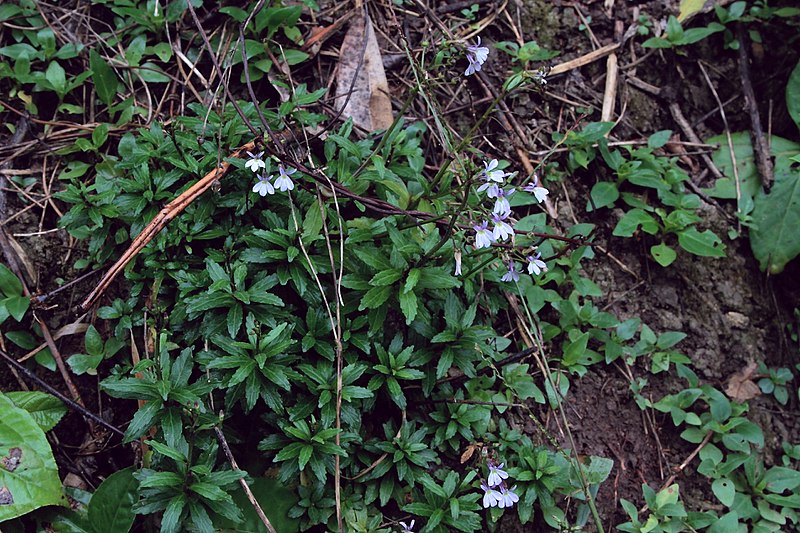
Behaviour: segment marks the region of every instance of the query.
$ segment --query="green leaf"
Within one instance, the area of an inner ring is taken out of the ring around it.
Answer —
[[[800,254],[800,193],[800,171],[793,167],[784,168],[776,159],[775,172],[775,181],[769,193],[759,192],[755,199],[755,207],[753,211],[753,226],[750,232],[751,248],[762,270],[775,274],[782,272],[786,264]]]
[[[800,127],[800,63],[799,61],[793,70],[789,78],[786,89],[786,98],[787,108],[791,117],[799,129]]]
[[[90,375],[97,375],[97,368],[103,360],[103,355],[72,354],[67,361],[68,364],[73,372],[77,375],[89,374]]]
[[[416,294],[412,291],[410,292],[404,292],[399,294],[398,298],[401,310],[406,318],[406,324],[409,325],[413,322],[416,317],[418,309],[418,302]]]
[[[613,236],[626,237],[631,237],[637,231],[640,226],[645,233],[654,234],[658,231],[658,225],[656,221],[650,214],[643,210],[638,208],[634,208],[627,212],[618,222],[613,231]]]
[[[679,245],[685,250],[695,255],[706,257],[725,257],[725,247],[718,236],[710,230],[706,230],[699,232],[695,227],[691,227],[678,233]]]
[[[726,478],[715,479],[712,485],[712,491],[721,503],[727,507],[731,507],[733,504],[736,491],[733,482]]]
[[[61,419],[66,414],[67,409],[59,399],[46,393],[35,391],[6,392],[6,395],[16,406],[25,410],[32,416],[42,430],[46,432],[53,428]]]
[[[655,149],[663,147],[669,140],[669,139],[672,134],[672,130],[662,130],[652,134],[648,139],[648,148]]]
[[[97,533],[105,533],[114,532],[127,533],[132,526],[135,516],[133,505],[138,499],[137,495],[138,481],[133,477],[134,467],[129,467],[112,474],[102,482],[93,495],[88,507],[88,517],[93,529]]]
[[[0,262],[0,291],[7,297],[14,296],[18,296],[22,294],[23,290],[22,284],[14,273],[7,267]]]
[[[10,296],[1,302],[5,307],[9,314],[15,318],[18,322],[21,321],[29,307],[30,303],[30,299],[23,296]]]
[[[360,303],[359,308],[360,311],[366,309],[373,309],[381,306],[388,299],[392,291],[392,286],[378,286],[371,289],[365,294]]]
[[[14,404],[10,398],[0,392],[0,458],[3,462],[3,466],[0,470],[0,489],[4,503],[0,507],[0,522],[23,515],[42,506],[53,505],[68,505],[63,495],[57,466],[44,432],[30,413]]]
[[[61,97],[66,93],[66,74],[64,68],[56,61],[52,61],[45,72],[45,77],[47,80],[53,87],[57,94]]]
[[[92,78],[98,98],[107,105],[111,105],[114,98],[117,93],[117,78],[115,73],[100,55],[93,49],[89,53],[90,66],[92,73]]]
[[[680,5],[680,10],[679,15],[677,18],[678,21],[682,22],[692,15],[700,11],[705,4],[705,0],[681,0]]]
[[[664,243],[652,246],[650,250],[653,257],[660,266],[666,267],[675,261],[677,254],[672,248]]]
[[[619,192],[616,183],[601,181],[593,185],[590,195],[591,201],[587,205],[587,211],[613,206],[616,201],[619,197]]]
[[[90,325],[87,330],[85,336],[85,347],[88,354],[93,355],[98,355],[102,356],[104,352],[104,345],[102,337],[94,325]]]
[[[739,522],[738,519],[738,514],[735,512],[729,512],[721,517],[706,530],[706,533],[728,533],[738,531]]]
[[[289,511],[298,501],[295,489],[273,478],[261,478],[253,478],[250,488],[256,499],[260,504],[276,531],[283,533],[295,533],[299,531],[300,519],[289,517]],[[229,519],[218,515],[212,517],[218,530],[262,531],[264,527],[253,506],[248,500],[243,490],[239,488],[231,493],[233,500],[243,511],[243,522],[235,523]]]
[[[370,285],[377,287],[391,285],[402,277],[402,272],[398,270],[394,269],[385,270],[376,274],[370,281]]]

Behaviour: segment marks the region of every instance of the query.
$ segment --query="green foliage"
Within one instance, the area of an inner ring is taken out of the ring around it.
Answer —
[[[37,508],[49,505],[66,505],[66,500],[63,495],[58,470],[48,441],[38,419],[49,425],[54,415],[43,414],[41,398],[17,396],[17,401],[39,413],[36,418],[24,408],[17,406],[13,400],[0,392],[0,411],[4,414],[0,419],[0,495],[4,503],[0,507],[0,522],[23,515]]]
[[[133,507],[136,501],[136,491],[138,484],[134,476],[134,468],[130,467],[116,472],[104,480],[94,493],[88,507],[87,512],[89,522],[96,533],[105,533],[110,531],[124,533],[128,532],[133,524],[135,517]]]
[[[0,290],[4,298],[0,302],[0,325],[12,316],[18,323],[22,320],[30,305],[30,299],[25,297],[23,293],[23,286],[15,274],[0,262]]]

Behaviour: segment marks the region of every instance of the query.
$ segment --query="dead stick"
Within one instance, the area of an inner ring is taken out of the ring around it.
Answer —
[[[737,27],[739,69],[746,106],[749,113],[752,127],[751,135],[757,168],[764,187],[768,190],[772,185],[774,178],[769,146],[764,135],[756,100],[751,80],[748,54],[747,49],[749,41],[740,23]]]
[[[228,161],[223,161],[219,167],[209,172],[201,179],[163,208],[135,239],[126,251],[107,272],[96,287],[79,306],[85,311],[91,307],[125,267],[168,223],[186,209],[190,204],[207,190],[219,179],[227,173],[231,165]],[[254,150],[256,141],[251,141],[234,152],[230,157],[237,158],[246,151]]]
[[[270,533],[277,533],[258,502],[244,478],[243,477],[238,480],[248,499],[253,506],[257,514]],[[214,429],[216,436],[233,470],[240,470],[233,456],[229,446],[220,428],[215,425]]]

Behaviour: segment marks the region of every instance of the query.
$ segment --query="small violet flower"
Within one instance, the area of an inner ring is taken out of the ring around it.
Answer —
[[[496,192],[495,199],[496,197],[495,204],[493,209],[493,213],[499,215],[509,215],[511,212],[511,208],[509,202],[507,198],[511,196],[516,189],[512,188],[506,191],[502,188],[498,187]]]
[[[245,167],[257,173],[261,169],[265,169],[266,165],[262,158],[263,158],[264,153],[263,151],[256,154],[247,151],[248,156],[251,158],[245,162]]]
[[[466,49],[466,55],[469,65],[465,71],[465,75],[468,76],[476,72],[480,71],[483,64],[488,59],[489,49],[486,47],[480,47],[481,40],[479,36],[476,45],[469,45]]]
[[[488,221],[482,221],[482,223],[474,226],[473,227],[476,233],[475,238],[475,247],[478,248],[490,247],[494,239],[493,234],[488,228]]]
[[[496,487],[500,485],[503,481],[509,477],[508,473],[503,470],[504,463],[500,463],[498,466],[490,462],[489,467],[490,472],[487,480],[489,487]]]
[[[520,272],[517,270],[515,261],[511,260],[508,264],[508,271],[502,276],[501,281],[508,282],[512,281],[517,282],[520,278]]]
[[[500,508],[509,508],[513,506],[513,504],[519,501],[519,497],[514,491],[516,486],[511,489],[507,489],[505,486],[501,486],[499,491],[500,493],[500,497],[498,500],[497,506]]]
[[[483,503],[484,508],[494,507],[498,505],[502,497],[501,492],[482,483],[480,487],[484,490]]]
[[[460,250],[456,250],[454,253],[455,265],[455,270],[454,275],[456,276],[460,276],[462,272],[462,262],[461,257],[462,255]]]
[[[274,186],[278,189],[283,192],[294,189],[294,184],[290,177],[297,170],[293,168],[285,169],[283,165],[279,163],[279,176],[275,179]]]
[[[487,195],[491,198],[497,197],[498,183],[502,183],[504,179],[508,174],[501,170],[495,170],[498,165],[498,161],[494,159],[489,162],[484,162],[485,170],[480,173],[481,178],[486,182],[478,188],[478,192],[482,192],[488,189]]]
[[[534,180],[522,189],[527,192],[532,193],[535,197],[538,203],[544,202],[549,194],[549,190],[547,188],[539,186],[538,176],[534,175]]]
[[[493,236],[495,241],[502,241],[514,235],[514,232],[512,226],[504,220],[508,217],[508,214],[498,215],[500,214],[493,214],[492,218],[494,223]]]
[[[405,522],[399,522],[400,526],[404,529],[399,533],[413,533],[413,528],[415,524],[415,520],[411,520],[410,524],[407,525]]]
[[[536,256],[528,256],[527,258],[528,264],[527,269],[529,274],[533,275],[537,275],[548,270],[545,262],[540,259],[541,254],[537,254]]]

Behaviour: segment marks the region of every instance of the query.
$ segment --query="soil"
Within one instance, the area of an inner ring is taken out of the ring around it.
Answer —
[[[561,226],[570,227],[573,219],[598,225],[596,244],[609,251],[586,264],[586,274],[604,290],[604,297],[595,302],[622,319],[639,317],[656,332],[683,331],[689,335],[677,348],[689,357],[701,381],[723,390],[727,379],[754,359],[772,367],[795,367],[799,352],[786,331],[800,302],[800,265],[794,260],[781,275],[769,277],[760,271],[745,238],[731,240],[725,237],[732,224],[712,205],[703,205],[703,224],[724,238],[728,257],[721,259],[700,258],[681,252],[673,265],[664,269],[650,259],[648,238],[619,239],[610,235],[621,212],[605,210],[587,213],[581,208],[596,177],[579,172],[564,179],[564,190],[553,190]],[[658,488],[695,449],[681,438],[668,415],[638,409],[622,366],[616,365],[595,365],[583,379],[573,377],[566,410],[578,454],[610,457],[616,462],[609,480],[602,485],[596,501],[607,531],[626,519],[618,503],[621,497],[643,506],[641,484]],[[628,43],[617,51],[622,72],[614,119],[621,117],[613,136],[619,140],[641,139],[660,129],[680,130],[668,109],[668,99],[657,99],[626,84],[626,78],[634,77],[666,90],[702,139],[724,131],[715,100],[696,63],[704,60],[722,102],[734,98],[725,109],[732,132],[749,128],[749,119],[743,107],[735,52],[724,48],[724,35],[716,34],[678,56],[670,51],[649,52]],[[580,120],[599,120],[607,64],[604,59],[549,79],[545,94],[524,94],[513,102],[512,113],[529,141],[528,152],[536,154],[552,146],[551,132],[569,129]],[[51,208],[26,211],[3,226],[18,241],[35,279],[27,279],[32,292],[47,294],[80,275],[69,266],[81,255],[82,244],[67,238],[62,231],[23,236],[57,227],[58,214]],[[577,29],[583,22],[572,2],[522,0],[507,9],[525,40],[537,40],[542,47],[562,51],[555,63],[578,57],[594,49],[589,31]],[[130,462],[129,451],[101,432],[91,434],[82,418],[73,412],[54,431],[53,443],[63,475],[74,472],[93,484]],[[798,59],[797,37],[776,32],[762,32],[763,41],[753,52],[753,79],[762,117],[769,117],[773,133],[796,139],[797,133],[786,112],[782,93],[787,75]],[[643,13],[657,24],[679,8],[677,0],[656,0],[644,2],[613,2],[609,13],[600,1],[581,2],[577,7],[600,45],[618,41],[617,22],[625,30]],[[765,431],[765,459],[769,465],[779,459],[782,442],[800,442],[797,394],[792,394],[785,408],[768,396],[750,401],[750,415]],[[88,279],[56,294],[35,312],[54,330],[73,320],[74,302],[94,286]],[[97,377],[73,377],[88,408],[120,426],[130,419],[130,406],[111,409],[99,395]],[[684,500],[694,511],[715,507],[706,482],[691,466],[676,475]],[[633,376],[649,380],[644,394],[655,401],[686,386],[672,371],[654,375],[638,364],[630,369]],[[484,149],[515,163],[519,157],[510,147],[520,142],[492,121]],[[32,151],[13,161],[13,168],[33,168],[54,162]],[[389,69],[389,83],[396,101],[403,101],[401,77],[409,79],[407,70]],[[697,186],[708,187],[711,178],[701,178],[704,166],[698,154],[693,154],[688,169]],[[514,39],[506,24],[485,29],[483,43]],[[62,355],[83,351],[79,336],[66,336],[56,342]],[[7,190],[6,220],[31,203]],[[59,373],[36,367],[37,374],[67,396],[68,392]],[[0,371],[0,391],[19,390],[22,382],[5,370]],[[502,60],[484,70],[498,88],[507,64]],[[498,531],[540,531],[541,523],[520,527],[508,519]],[[550,432],[568,446],[553,419],[535,405]],[[471,124],[473,115],[449,116],[452,124]],[[404,25],[422,33],[422,22],[409,16]],[[698,16],[691,24],[703,25],[714,20],[713,13]],[[476,85],[469,85],[472,101],[485,97]],[[380,42],[387,56],[397,53],[396,46]],[[1,149],[0,160],[9,156],[11,150]],[[409,112],[425,118],[423,108]],[[722,205],[727,214],[733,213],[733,205]],[[29,187],[41,193],[41,183]]]

